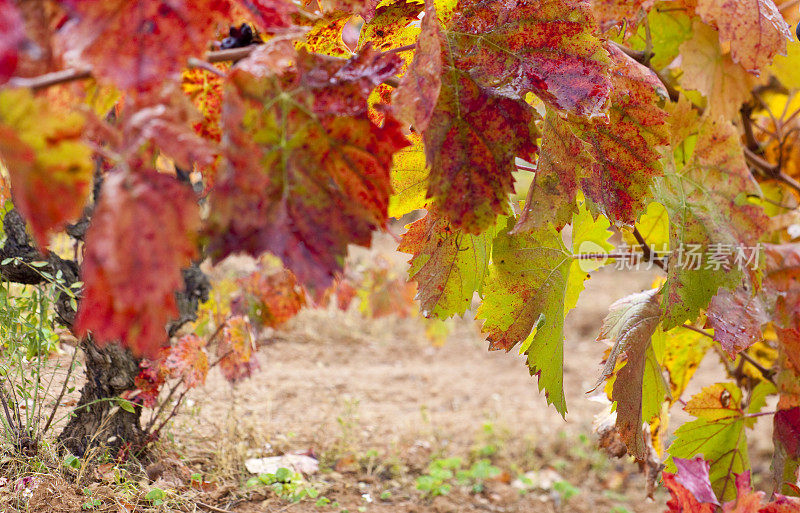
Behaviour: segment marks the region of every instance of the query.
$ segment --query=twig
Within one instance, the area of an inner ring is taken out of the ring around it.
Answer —
[[[195,504],[201,507],[217,513],[235,513],[230,510],[220,508],[200,502],[201,501],[195,501]]]
[[[10,86],[15,87],[30,88],[35,91],[56,85],[73,81],[91,78],[91,70],[85,69],[80,69],[70,68],[30,78],[14,78],[8,82]]]
[[[395,48],[392,48],[385,51],[383,53],[389,54],[390,53],[396,53],[413,50],[416,48],[416,44],[409,44],[411,45],[407,45]]]
[[[46,433],[52,422],[59,405],[68,387],[70,376],[71,378],[72,371],[78,352],[77,348],[74,348],[67,375],[64,380],[61,390],[58,396],[43,429],[39,432],[43,434]]]
[[[763,366],[744,351],[737,353],[742,357],[742,361],[749,363],[761,373],[763,377],[774,384],[773,372]],[[714,338],[712,334],[702,329],[696,327],[690,324],[684,324],[680,326],[703,335],[710,338]]]
[[[663,261],[658,259],[654,259],[652,250],[636,227],[633,227],[633,234],[637,241],[640,245],[642,249],[644,260],[647,262],[652,261],[659,267],[663,270],[666,270],[666,268]]]

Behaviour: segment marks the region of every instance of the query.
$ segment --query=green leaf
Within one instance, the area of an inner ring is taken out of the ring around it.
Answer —
[[[666,470],[673,473],[677,471],[672,458],[676,457],[689,459],[701,454],[710,464],[710,481],[717,496],[727,501],[736,497],[734,474],[740,474],[749,469],[749,461],[745,431],[746,421],[741,405],[742,391],[733,383],[718,383],[706,387],[689,401],[684,409],[698,419],[682,425],[675,432],[676,439],[668,449],[670,455]]]
[[[133,403],[125,399],[121,398],[117,398],[116,401],[117,405],[122,409],[126,411],[131,413],[135,413],[135,409]]]
[[[418,283],[418,298],[424,317],[446,318],[455,315],[462,315],[470,305],[475,292],[481,293],[485,276],[487,272],[493,239],[498,232],[499,226],[492,227],[479,235],[473,235],[454,227],[434,210],[430,210],[427,216],[409,225],[408,230],[403,236],[398,250],[412,255],[409,277]],[[499,225],[505,225],[506,221],[504,217],[499,220]]]
[[[544,388],[548,403],[552,403],[563,417],[567,413],[563,389],[563,325],[566,312],[565,298],[572,261],[572,256],[562,241],[560,235],[553,227],[527,233],[511,235],[507,233],[514,223],[514,218],[509,218],[506,227],[502,229],[494,242],[492,261],[484,288],[485,297],[476,317],[486,320],[482,329],[490,343],[490,349],[502,349],[509,350],[523,340],[527,346],[528,364],[531,374],[538,374],[540,391]]]
[[[595,220],[586,207],[585,201],[579,199],[577,211],[572,215],[572,251],[575,256],[595,254],[606,255],[614,250],[614,245],[608,241],[613,234],[610,230],[610,221],[601,214]],[[584,258],[579,258],[572,261],[565,296],[565,315],[576,306],[580,294],[584,289],[585,280],[589,278],[586,274],[596,270],[609,262],[607,258],[592,259]]]
[[[758,188],[743,158],[738,132],[732,124],[706,117],[697,129],[698,137],[692,157],[684,167],[678,167],[671,159],[664,177],[656,181],[653,192],[669,213],[671,256],[669,260],[667,281],[663,289],[663,327],[668,330],[687,321],[693,322],[709,303],[720,287],[735,289],[748,277],[751,291],[758,280],[757,272],[743,260],[754,254],[759,235],[766,230],[767,219],[762,209],[745,201],[748,194],[758,195]]]

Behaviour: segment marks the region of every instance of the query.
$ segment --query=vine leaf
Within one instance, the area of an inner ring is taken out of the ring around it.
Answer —
[[[289,271],[284,269],[274,272],[270,272],[264,269],[259,269],[241,281],[245,295],[246,309],[242,314],[253,320],[257,320],[260,325],[272,328],[277,328],[293,317],[306,305],[307,301],[305,293],[296,280],[295,276]]]
[[[0,39],[0,85],[8,81],[15,71],[17,67],[19,56],[19,52],[26,39],[22,17],[16,6],[12,0],[0,0],[0,33],[4,35]]]
[[[588,143],[590,153],[595,161],[590,168],[590,173],[581,180],[581,187],[587,198],[597,204],[601,212],[613,221],[633,224],[649,202],[651,181],[662,174],[661,155],[656,148],[668,142],[667,122],[668,115],[659,105],[667,95],[663,85],[655,74],[614,47],[610,45],[612,91],[609,123],[601,119],[577,124],[577,136]]]
[[[234,383],[248,377],[260,367],[255,356],[255,342],[250,324],[245,316],[233,316],[227,320],[222,332],[217,350],[220,369],[224,377],[230,382]]]
[[[272,33],[281,28],[292,27],[292,22],[291,15],[297,12],[297,7],[291,1],[285,0],[234,0],[240,5],[249,11],[254,20],[261,29],[267,33]]]
[[[708,308],[705,328],[713,328],[714,340],[720,343],[722,347],[733,360],[738,353],[750,347],[762,338],[761,326],[766,323],[769,319],[760,297],[754,296],[746,289],[741,287],[733,291],[722,289],[714,296]]]
[[[63,228],[70,221],[77,219],[81,214],[89,194],[93,170],[90,148],[82,141],[85,121],[82,115],[75,111],[62,111],[53,107],[45,98],[35,98],[29,91],[20,89],[0,90],[0,157],[9,172],[13,202],[28,222],[39,247],[46,248],[49,242],[48,235]]]
[[[775,55],[786,53],[787,41],[792,39],[791,30],[773,0],[742,0],[734,2],[721,3],[716,0],[697,0],[696,13],[707,23],[718,29],[720,43],[729,43],[732,58],[750,72],[757,74],[759,70],[767,66]]]
[[[657,288],[647,291],[630,295],[613,303],[602,325],[598,339],[610,342],[613,346],[605,364],[602,375],[597,386],[605,379],[615,374],[617,359],[624,355],[626,360],[624,366],[616,372],[611,399],[616,402],[617,420],[617,429],[630,454],[640,461],[645,461],[650,453],[642,431],[643,417],[643,394],[646,369],[649,359],[651,364],[655,364],[655,372],[647,373],[655,378],[657,387],[661,392],[661,396],[656,400],[659,406],[668,390],[657,362],[652,354],[651,340],[660,320],[660,308]]]
[[[548,108],[542,125],[542,145],[536,165],[536,172],[530,187],[524,208],[517,224],[514,228],[514,233],[542,229],[552,222],[555,228],[560,231],[563,226],[569,223],[573,214],[577,212],[576,197],[579,177],[586,173],[592,162],[583,142],[574,135],[568,122],[553,109]]]
[[[448,46],[452,49],[451,57],[459,69],[470,71],[479,85],[500,94],[521,98],[529,91],[554,107],[581,116],[589,117],[598,116],[604,112],[611,87],[608,75],[608,54],[594,34],[595,27],[590,2],[585,0],[544,0],[537,2],[505,2],[501,0],[490,0],[476,3],[461,2],[447,25]]]
[[[703,458],[698,456],[693,459],[674,458],[674,462],[677,469],[676,481],[689,490],[692,494],[699,502],[719,505],[719,502],[711,487],[710,478],[710,465]]]
[[[433,114],[436,106],[442,84],[442,59],[441,36],[434,6],[432,0],[422,20],[421,29],[416,45],[413,59],[393,96],[393,103],[396,107],[398,118],[414,126],[417,132],[422,132],[426,130]]]
[[[670,247],[673,253],[668,263],[668,274],[663,297],[663,328],[670,329],[686,321],[694,321],[717,293],[720,287],[734,289],[739,286],[746,286],[752,295],[758,278],[754,270],[758,266],[757,243],[759,234],[764,233],[767,220],[762,208],[746,202],[745,195],[757,194],[759,190],[747,167],[741,152],[738,133],[732,124],[722,120],[705,117],[699,127],[693,154],[682,168],[677,170],[671,167],[664,177],[656,182],[655,193],[668,212],[670,219]]]
[[[663,475],[664,484],[671,494],[671,498],[667,503],[667,513],[714,513],[717,509],[715,505],[711,503],[700,503],[691,492],[679,483],[677,481],[676,474],[665,472]]]
[[[175,293],[183,284],[181,271],[196,254],[195,238],[200,222],[199,212],[193,192],[170,176],[152,171],[141,170],[136,173],[115,172],[105,178],[101,195],[86,236],[86,246],[81,276],[85,285],[75,322],[76,335],[83,336],[90,332],[98,346],[118,341],[138,355],[153,358],[167,341],[165,327],[168,321],[178,317]]]
[[[91,66],[94,75],[111,82],[123,90],[148,91],[164,83],[165,78],[173,75],[176,79],[190,56],[202,56],[214,34],[218,23],[224,23],[230,16],[229,0],[196,0],[189,2],[174,2],[166,0],[144,0],[133,2],[122,0],[61,0],[61,4],[73,17],[59,34],[61,44],[67,50],[78,54],[83,64]]]
[[[181,337],[170,347],[161,349],[157,364],[159,372],[169,379],[183,379],[183,383],[189,388],[193,388],[204,385],[209,368],[208,356],[205,349],[206,341],[195,334],[191,333]]]
[[[734,473],[740,474],[749,468],[749,463],[745,431],[746,417],[741,405],[742,391],[733,383],[718,383],[704,388],[688,402],[684,409],[697,419],[680,426],[675,433],[676,438],[668,450],[671,457],[667,464],[667,471],[674,472],[675,467],[674,458],[691,458],[701,453],[710,464],[710,480],[717,497],[729,500],[735,497],[735,488],[732,479]]]
[[[430,170],[426,167],[426,159],[421,137],[413,132],[409,137],[411,145],[396,152],[393,157],[393,162],[391,170],[391,180],[393,192],[390,198],[388,213],[391,217],[399,218],[415,210],[426,208],[428,203],[427,194]]]
[[[302,284],[321,289],[330,284],[335,273],[341,270],[348,244],[370,245],[372,230],[385,226],[391,185],[390,174],[393,153],[409,144],[397,122],[389,116],[381,127],[370,120],[367,110],[367,96],[374,86],[395,73],[399,64],[399,58],[368,49],[345,62],[264,45],[230,73],[223,110],[223,123],[228,135],[223,148],[230,165],[221,177],[211,198],[210,252],[220,258],[237,251],[247,251],[254,255],[269,251],[280,257]]]
[[[200,122],[201,117],[190,101],[177,86],[169,85],[162,89],[143,95],[129,95],[121,114],[122,118],[123,144],[120,153],[131,155],[157,147],[161,153],[173,160],[176,166],[187,170],[192,169],[194,164],[204,167],[210,166],[215,160],[217,151],[214,146],[195,132],[193,128],[194,123]],[[142,150],[142,145],[149,145],[146,149]]]
[[[439,216],[433,210],[428,212],[427,216],[409,225],[408,230],[403,236],[398,251],[414,255],[410,262],[409,277],[418,283],[418,298],[423,316],[445,318],[455,315],[462,315],[470,306],[475,292],[482,293],[483,284],[488,268],[493,239],[498,232],[497,228],[489,229],[478,235],[473,235],[454,228],[446,219]],[[507,223],[502,217],[498,223],[503,226]]]
[[[661,361],[663,368],[667,371],[669,378],[669,388],[673,403],[680,399],[694,374],[707,352],[714,344],[713,339],[695,331],[679,327],[668,331],[657,329],[654,338],[654,345],[658,344],[664,346],[664,355]]]
[[[479,86],[468,73],[446,66],[438,100],[423,136],[427,161],[430,168],[428,195],[432,200],[433,207],[456,228],[476,235],[494,224],[497,216],[509,214],[508,197],[513,192],[515,157],[532,160],[537,150],[535,142],[538,132],[535,123],[539,116],[533,108],[522,100],[516,100],[493,94]]]
[[[723,52],[719,45],[717,33],[710,27],[695,19],[692,27],[693,37],[680,45],[681,67],[683,71],[680,82],[684,88],[696,90],[706,97],[710,116],[722,116],[726,119],[732,119],[737,116],[741,104],[750,98],[750,92],[754,84],[753,78],[740,66],[732,61],[730,55]]]
[[[563,387],[563,327],[566,314],[573,307],[587,274],[573,258],[575,254],[586,251],[586,247],[605,248],[611,235],[607,219],[600,218],[591,225],[585,225],[574,232],[571,252],[564,244],[559,233],[552,226],[537,231],[509,234],[508,230],[515,224],[515,219],[510,218],[494,240],[489,274],[484,283],[484,299],[477,313],[478,319],[485,319],[482,329],[490,343],[490,349],[510,349],[522,341],[520,353],[525,353],[531,374],[538,374],[540,391],[544,389],[548,401],[563,417],[567,413]],[[593,269],[597,263],[585,262]]]
[[[618,25],[625,23],[627,32],[635,29],[639,22],[655,4],[655,0],[594,0],[592,3],[595,16],[598,22],[600,29],[605,32]]]

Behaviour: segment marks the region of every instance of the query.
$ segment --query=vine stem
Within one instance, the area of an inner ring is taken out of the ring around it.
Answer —
[[[665,266],[663,261],[659,259],[654,259],[652,250],[641,234],[638,229],[634,226],[633,230],[633,234],[637,241],[640,245],[642,249],[644,259],[647,263],[651,261],[663,270],[666,270],[666,266]]]
[[[742,358],[742,360],[750,364],[760,372],[764,378],[774,384],[775,384],[772,372],[750,356],[744,350],[738,353]],[[712,334],[702,329],[696,327],[690,324],[683,324],[681,327],[691,330],[712,339],[714,338]]]
[[[92,69],[80,68],[69,68],[29,78],[14,78],[9,81],[9,85],[13,87],[27,88],[38,91],[55,85],[92,78]],[[189,57],[187,64],[189,68],[201,68],[221,76],[224,76],[210,64],[225,62],[236,62],[249,56],[259,45],[251,45],[246,47],[222,50],[207,52],[204,60]],[[388,50],[383,53],[392,53],[413,50],[417,45],[408,45]],[[396,88],[400,82],[395,79],[388,78],[383,83]],[[344,59],[334,57],[333,59],[340,60]]]

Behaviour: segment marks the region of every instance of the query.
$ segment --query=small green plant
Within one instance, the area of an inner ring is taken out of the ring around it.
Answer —
[[[492,465],[488,459],[480,459],[468,468],[462,468],[463,464],[461,458],[454,457],[433,460],[429,466],[426,474],[419,476],[416,481],[416,488],[421,491],[426,498],[430,498],[440,495],[446,495],[451,491],[453,480],[460,486],[469,487],[472,493],[481,493],[484,489],[485,481],[500,474],[500,469]]]
[[[59,337],[53,328],[55,304],[59,301],[68,301],[74,307],[77,290],[83,285],[79,282],[67,287],[60,270],[54,275],[47,271],[49,263],[45,262],[26,262],[18,258],[5,258],[1,265],[25,267],[42,276],[44,284],[24,286],[0,280],[0,406],[0,441],[6,449],[29,458],[38,454],[43,437],[54,423],[56,411],[62,397],[70,388],[72,373],[77,365],[76,352],[65,370],[62,364],[48,362],[50,355],[59,349]],[[58,395],[53,403],[53,395]]]
[[[631,511],[626,508],[622,506],[616,506],[611,509],[609,513],[631,513]]]
[[[448,494],[452,488],[450,481],[454,476],[453,471],[461,467],[462,462],[460,458],[447,458],[443,459],[437,459],[431,462],[427,470],[428,473],[418,477],[416,481],[416,488],[421,491],[426,498],[431,498],[436,496]]]
[[[146,494],[145,499],[151,502],[155,506],[161,506],[164,502],[166,498],[166,492],[159,488],[154,488]]]
[[[306,481],[301,474],[282,467],[277,469],[275,473],[264,473],[247,481],[247,487],[268,486],[273,492],[284,500],[294,503],[299,502],[306,498],[313,499],[318,499],[318,504],[323,498],[318,497],[320,492]]]
[[[553,484],[553,490],[559,494],[559,495],[565,502],[569,500],[580,493],[580,490],[567,481],[558,481]]]
[[[470,486],[472,493],[479,493],[483,492],[486,480],[496,477],[501,473],[500,469],[492,465],[488,459],[481,459],[473,464],[469,469],[459,470],[456,475],[457,480],[459,485]]]
[[[83,495],[88,499],[82,504],[81,509],[84,510],[91,510],[96,508],[102,505],[102,501],[98,499],[93,497],[93,492],[88,488],[84,488],[82,491]]]

